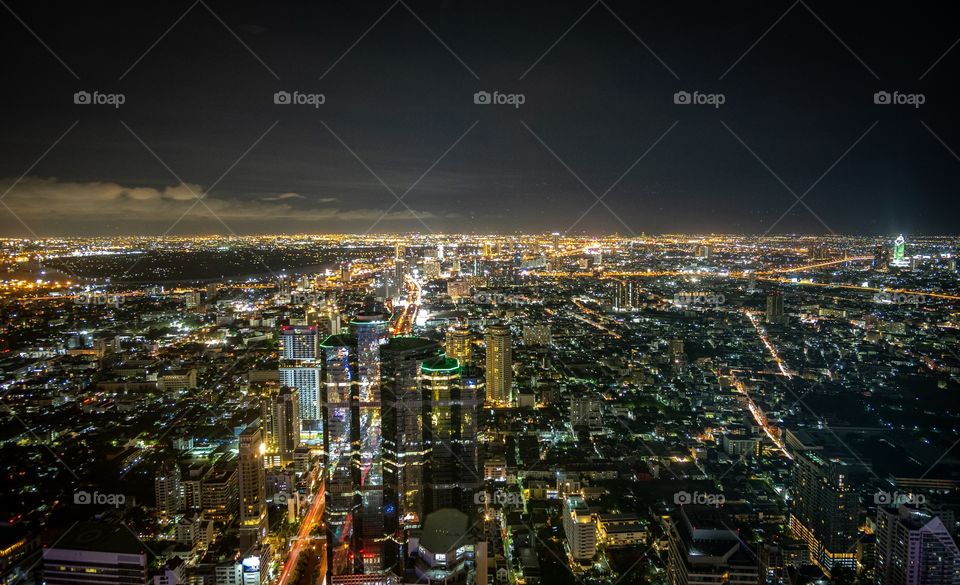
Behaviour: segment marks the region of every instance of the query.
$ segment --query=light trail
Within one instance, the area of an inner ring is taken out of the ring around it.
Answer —
[[[294,574],[302,549],[310,538],[310,534],[318,519],[322,517],[323,512],[325,508],[325,483],[321,483],[321,487],[314,496],[314,499],[307,513],[302,520],[296,539],[288,555],[283,568],[277,581],[277,585],[287,585]]]

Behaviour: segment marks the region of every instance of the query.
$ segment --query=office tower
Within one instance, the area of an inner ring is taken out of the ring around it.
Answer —
[[[360,512],[357,524],[361,541],[364,573],[375,572],[382,569],[382,539],[384,535],[384,503],[381,378],[380,346],[387,341],[389,330],[389,318],[381,306],[369,303],[350,323],[351,332],[357,338],[357,394],[359,414],[359,451],[360,481],[357,487],[360,493]]]
[[[415,337],[394,337],[381,347],[383,390],[383,423],[385,494],[385,528],[387,533],[396,533],[401,529],[419,527],[423,519],[424,509],[424,469],[429,455],[424,440],[424,406],[419,377],[421,364],[442,354],[441,346],[432,340]]]
[[[273,467],[281,465],[278,450],[278,433],[276,415],[276,403],[279,392],[279,388],[274,383],[264,387],[260,392],[259,400],[260,412],[260,426],[265,449],[265,467]]]
[[[297,388],[282,387],[274,400],[274,407],[272,420],[276,435],[276,446],[281,465],[285,465],[292,462],[295,449],[299,446],[300,442],[299,394]]]
[[[635,309],[640,306],[641,296],[641,288],[635,281],[616,281],[614,288],[614,293],[612,303],[614,310],[621,311],[629,311]]]
[[[721,511],[703,506],[683,505],[666,521],[668,545],[667,584],[672,585],[714,585],[722,583],[733,585],[756,585],[763,582],[759,560],[755,552],[749,549],[737,533],[729,528],[730,520],[722,517]]]
[[[502,325],[489,326],[485,339],[486,347],[486,380],[487,402],[493,405],[508,406],[512,401],[512,340],[509,327]]]
[[[527,346],[545,346],[550,345],[552,339],[550,326],[546,324],[536,324],[532,325],[523,325],[523,343]]]
[[[747,278],[747,292],[753,292],[757,290],[757,274],[754,272],[750,272]]]
[[[859,495],[855,485],[863,471],[862,466],[843,457],[841,453],[826,453],[819,445],[816,449],[798,450],[795,454],[795,463],[792,480],[793,508],[790,518],[790,527],[795,537],[807,544],[810,560],[828,574],[836,567],[855,569],[854,544],[858,534]]]
[[[183,509],[184,499],[184,492],[181,480],[180,469],[175,460],[168,460],[161,466],[156,475],[154,484],[157,511],[161,518],[168,519],[174,516]]]
[[[125,525],[93,522],[79,523],[67,530],[61,538],[42,550],[42,582],[48,585],[65,585],[83,583],[102,585],[147,585],[147,550]]]
[[[239,440],[238,487],[240,506],[239,520],[240,526],[240,546],[242,554],[257,546],[267,534],[266,477],[263,456],[265,449],[260,428],[251,424],[240,433]]]
[[[695,250],[695,255],[697,259],[708,259],[711,257],[712,251],[711,247],[708,245],[698,245]]]
[[[279,367],[280,385],[297,389],[299,404],[299,414],[302,430],[313,434],[322,431],[321,392],[321,369],[317,362],[302,362],[298,365],[283,366]]]
[[[462,326],[458,326],[446,331],[445,346],[445,352],[448,357],[458,360],[462,364],[472,364],[472,336],[469,328]]]
[[[588,562],[596,555],[597,533],[596,522],[583,499],[578,496],[569,496],[564,500],[563,515],[563,527],[570,554],[576,561]]]
[[[766,302],[766,322],[772,324],[784,324],[786,321],[786,316],[784,312],[784,305],[782,292],[778,290],[774,290],[767,295]]]
[[[941,519],[926,509],[904,504],[897,507],[878,507],[876,530],[876,585],[960,585],[960,551]]]
[[[317,362],[318,354],[319,331],[317,325],[310,326],[285,326],[281,328],[281,363],[279,369],[281,385],[297,389],[300,402],[299,411],[302,429],[313,435],[321,431],[320,390],[320,369]]]
[[[326,458],[325,465],[326,485],[325,522],[328,527],[328,569],[331,575],[350,575],[358,572],[354,564],[355,514],[359,507],[356,496],[356,486],[359,481],[359,460],[355,460],[354,439],[358,425],[355,421],[353,405],[357,393],[355,376],[357,351],[356,339],[346,335],[329,336],[321,345],[323,389],[323,427]]]
[[[297,325],[293,326],[285,326],[281,327],[281,359],[295,361],[312,361],[317,359],[318,330],[316,326],[308,326]]]
[[[232,521],[237,514],[238,502],[238,468],[236,460],[221,458],[207,472],[200,481],[200,505],[203,517],[219,523],[227,523]]]
[[[425,477],[425,507],[428,512],[448,508],[466,508],[471,502],[473,492],[480,484],[477,456],[476,423],[480,394],[479,372],[468,370],[464,377],[464,370],[456,360],[448,357],[438,357],[422,363],[420,377],[421,389],[424,405],[424,441],[429,452]]]

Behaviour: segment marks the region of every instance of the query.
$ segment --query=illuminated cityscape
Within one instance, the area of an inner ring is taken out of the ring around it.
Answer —
[[[820,0],[658,3],[619,0],[456,3],[433,0],[79,2],[0,0],[0,24],[8,50],[0,125],[0,585],[960,585],[960,235],[957,7],[949,3],[865,4]]]

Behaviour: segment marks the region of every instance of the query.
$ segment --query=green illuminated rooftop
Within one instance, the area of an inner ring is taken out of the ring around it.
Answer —
[[[462,370],[458,360],[444,356],[440,356],[423,362],[421,366],[421,372],[428,373],[444,373],[457,374]]]

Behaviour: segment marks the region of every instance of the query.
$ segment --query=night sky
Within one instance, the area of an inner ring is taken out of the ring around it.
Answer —
[[[3,0],[0,10],[4,54],[0,157],[0,236],[317,232],[542,232],[649,234],[669,232],[956,234],[960,177],[960,51],[957,9],[949,2],[874,3],[821,1],[691,2],[257,2],[59,2]],[[323,105],[273,103],[277,91],[324,94]],[[77,91],[124,95],[122,106],[73,103]],[[522,106],[473,103],[477,91],[524,95]],[[724,95],[722,106],[673,103],[677,91]],[[877,91],[923,94],[923,105],[873,103]]]

